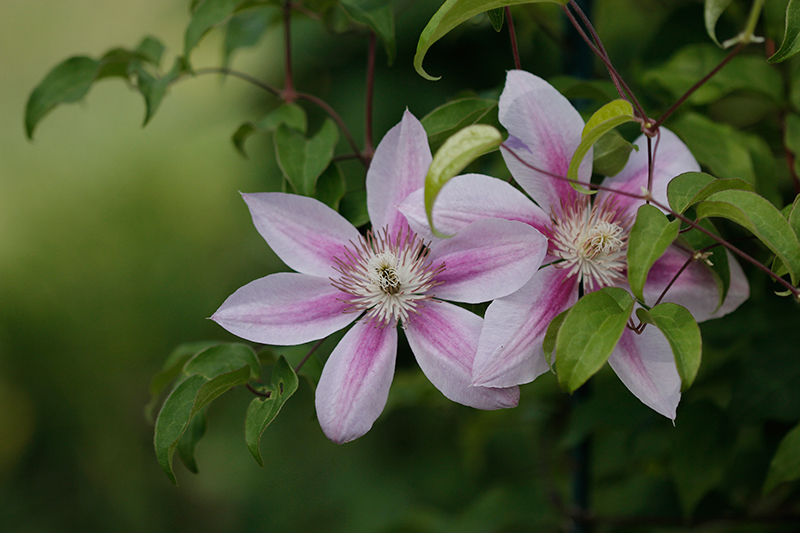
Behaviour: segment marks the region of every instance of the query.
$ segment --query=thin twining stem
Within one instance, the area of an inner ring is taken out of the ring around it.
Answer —
[[[651,193],[639,194],[628,192],[590,183],[580,183],[580,185],[596,190],[605,191],[612,193],[650,202],[663,211],[674,216],[690,226],[705,234],[715,241],[771,277],[778,283],[784,286],[796,298],[800,299],[800,289],[795,287],[757,260],[745,252],[681,214],[674,211],[668,206],[654,199]],[[503,143],[499,146],[506,150],[526,167],[556,179],[572,183],[578,183],[574,180],[536,167],[527,162],[512,149]]]
[[[311,356],[321,345],[328,337],[324,337],[316,342],[310,349],[306,355],[294,369],[295,373],[298,373]]]
[[[510,8],[509,6],[505,6],[505,15],[508,22],[509,33],[514,61],[516,70],[521,70],[521,63],[517,39]]]
[[[284,75],[284,88],[282,96],[283,100],[288,103],[292,103],[296,97],[296,93],[294,88],[291,49],[291,12],[292,6],[290,0],[285,0],[283,4],[284,47],[285,48]]]

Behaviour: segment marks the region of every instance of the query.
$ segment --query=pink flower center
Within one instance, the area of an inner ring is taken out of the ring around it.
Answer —
[[[606,286],[611,286],[625,278],[627,265],[626,261],[628,236],[631,223],[630,217],[622,215],[615,200],[607,199],[591,205],[588,196],[581,195],[570,202],[562,202],[560,211],[551,209],[551,225],[548,229],[549,254],[562,259],[554,265],[558,268],[569,269],[569,276],[578,276],[578,281],[583,282],[587,291],[593,291]]]
[[[400,321],[407,324],[412,314],[418,314],[425,301],[434,297],[427,291],[444,282],[436,281],[436,276],[445,269],[444,262],[436,267],[427,259],[430,251],[423,241],[409,229],[401,230],[392,238],[387,226],[375,233],[371,230],[356,243],[351,242],[352,247],[346,246],[341,257],[336,257],[334,269],[341,275],[338,279],[331,278],[332,285],[348,295],[342,300],[349,304],[345,312],[365,312],[364,321],[375,321],[376,327],[383,327],[389,324],[396,325]]]

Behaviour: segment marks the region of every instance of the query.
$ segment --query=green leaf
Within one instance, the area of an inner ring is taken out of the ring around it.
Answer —
[[[212,379],[224,373],[239,369],[245,365],[249,365],[251,369],[251,377],[256,380],[260,374],[260,362],[252,348],[248,345],[236,343],[226,343],[212,346],[198,353],[188,361],[182,371],[187,375],[199,374],[207,378]]]
[[[138,46],[134,53],[144,60],[156,66],[160,65],[161,60],[165,47],[159,39],[149,36],[144,38],[142,42]]]
[[[197,45],[203,36],[213,27],[223,22],[232,16],[237,6],[243,0],[202,0],[193,11],[191,20],[185,32],[184,39],[184,55],[187,61],[191,52]]]
[[[198,469],[194,454],[196,446],[205,434],[207,425],[206,409],[203,409],[191,420],[187,428],[179,440],[176,450],[179,457],[188,470],[193,473],[198,473]]]
[[[145,125],[151,120],[159,106],[170,84],[174,81],[182,74],[187,71],[187,66],[183,58],[176,58],[172,69],[165,75],[159,78],[155,78],[148,75],[144,70],[139,70],[137,85],[145,100],[146,110],[143,125]]]
[[[593,157],[593,172],[605,176],[613,176],[617,174],[624,168],[628,161],[631,151],[639,148],[624,139],[616,130],[611,130],[598,139],[594,146]]]
[[[502,142],[502,136],[496,128],[486,125],[474,125],[463,129],[448,139],[435,154],[426,176],[424,195],[426,212],[432,232],[439,237],[447,237],[435,229],[432,218],[432,212],[435,200],[444,184],[466,167],[470,163],[482,155],[498,147]]]
[[[339,204],[346,191],[346,182],[338,164],[331,164],[322,174],[317,181],[315,197],[316,198],[333,209],[338,210]]]
[[[634,300],[626,290],[608,287],[584,296],[569,310],[556,336],[556,365],[559,384],[563,390],[572,393],[584,383],[603,366],[621,337],[634,305]]]
[[[268,5],[257,5],[237,13],[231,17],[226,27],[223,49],[223,65],[228,66],[235,51],[242,48],[255,46],[260,40],[270,26],[279,19],[281,12],[278,6]]]
[[[690,207],[706,199],[714,193],[724,190],[733,189],[753,191],[753,187],[748,183],[742,180],[734,178],[730,179],[717,179],[710,175],[700,172],[686,172],[672,179],[669,183],[667,189],[667,195],[669,203],[673,210],[682,214]]]
[[[366,190],[360,190],[347,193],[342,198],[339,204],[339,213],[357,228],[369,223],[369,217],[366,200]]]
[[[259,446],[261,437],[265,429],[275,418],[288,398],[292,396],[298,387],[298,377],[282,355],[273,369],[271,381],[269,387],[260,387],[259,392],[269,394],[269,398],[255,398],[248,407],[245,425],[245,436],[248,449],[259,464],[263,467],[263,461]]]
[[[717,285],[719,297],[717,309],[721,306],[727,296],[730,285],[730,271],[728,254],[725,249],[708,235],[694,228],[680,234],[679,239],[682,243],[692,250],[695,251],[707,250],[708,248],[716,245],[716,247],[709,251],[711,255],[708,259],[710,266],[705,260],[702,264],[709,269]],[[714,235],[718,235],[716,228],[712,222],[708,219],[703,219],[695,222],[700,226],[709,231]]]
[[[566,310],[554,317],[551,321],[547,328],[543,343],[543,350],[546,361],[552,372],[553,370],[553,354],[556,347],[556,341],[558,332],[566,317],[569,310]]]
[[[388,65],[392,64],[396,55],[396,44],[394,15],[391,0],[341,0],[341,4],[347,14],[356,22],[370,28],[381,40],[386,51]]]
[[[712,195],[705,201],[696,206],[697,218],[714,217],[719,217],[731,220],[747,229],[752,233],[766,246],[779,257],[789,270],[793,285],[797,283],[797,277],[800,272],[800,242],[788,222],[774,206],[766,200],[753,192],[740,190],[725,190]]]
[[[414,60],[414,66],[417,72],[424,78],[432,81],[439,79],[426,73],[422,66],[425,55],[431,46],[458,25],[481,13],[502,7],[530,3],[544,2],[566,4],[568,0],[447,0],[437,11],[425,27],[420,35]]]
[[[784,37],[780,47],[767,61],[771,63],[777,63],[782,62],[800,52],[800,1],[796,0],[790,0],[787,6],[786,15],[786,21]]]
[[[706,30],[709,36],[717,46],[721,46],[716,36],[715,30],[717,21],[726,8],[731,4],[732,0],[705,0],[704,18]]]
[[[570,76],[554,76],[548,79],[551,85],[567,98],[571,100],[580,99],[587,99],[595,101],[602,105],[620,97],[612,82],[604,80],[587,80]]]
[[[652,322],[666,337],[672,349],[678,371],[681,378],[681,391],[683,392],[689,388],[695,379],[700,365],[702,353],[702,341],[700,329],[691,313],[685,308],[677,304],[667,302],[654,306],[649,312]]]
[[[638,210],[634,224],[630,231],[627,254],[628,272],[628,279],[632,292],[640,301],[644,303],[643,289],[649,272],[652,266],[664,253],[677,236],[680,228],[680,219],[669,221],[665,215],[657,208],[651,205],[642,205]]]
[[[505,8],[502,7],[498,7],[487,12],[488,17],[492,25],[496,32],[501,32],[503,27],[505,18]]]
[[[578,183],[578,170],[585,156],[595,143],[604,135],[618,126],[627,122],[636,121],[631,104],[627,101],[619,99],[608,103],[595,112],[586,124],[582,133],[582,139],[571,160],[568,168],[567,177],[573,181],[572,186],[575,190],[587,194],[593,194],[597,191],[591,191]]]
[[[451,136],[465,127],[479,123],[488,123],[494,126],[499,126],[497,119],[497,101],[479,98],[465,98],[449,102],[433,110],[424,117],[421,122],[426,131],[432,150],[436,150]]]
[[[246,140],[255,133],[260,132],[274,132],[282,123],[299,132],[305,133],[307,129],[307,119],[305,111],[301,107],[296,104],[283,104],[265,116],[262,120],[257,123],[249,121],[242,124],[237,130],[232,137],[232,141],[242,156],[247,157],[245,146]]]
[[[333,157],[334,149],[338,141],[338,129],[331,119],[326,119],[319,131],[310,139],[305,138],[295,130],[284,124],[279,125],[275,135],[275,144],[278,164],[284,175],[292,186],[297,194],[308,196],[314,196],[317,180],[330,163]]]
[[[771,463],[763,488],[763,494],[766,495],[781,483],[800,479],[800,425],[793,428],[781,441]]]

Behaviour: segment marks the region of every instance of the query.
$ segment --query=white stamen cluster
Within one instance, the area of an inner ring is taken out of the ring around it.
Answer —
[[[569,269],[569,275],[578,275],[578,281],[583,281],[586,291],[591,291],[614,284],[616,280],[624,279],[626,268],[627,240],[630,227],[630,219],[621,215],[616,202],[610,199],[591,205],[587,196],[582,196],[571,203],[562,203],[560,213],[555,210],[551,211],[551,228],[549,228],[549,253],[563,260],[555,264],[556,267]]]
[[[421,239],[409,229],[401,230],[393,237],[389,235],[388,228],[384,228],[376,233],[370,231],[356,243],[351,242],[352,247],[345,247],[342,258],[336,257],[334,269],[342,275],[337,279],[330,278],[334,286],[349,296],[343,300],[349,304],[345,312],[366,312],[364,318],[366,322],[375,321],[377,327],[396,324],[400,321],[407,325],[411,313],[417,313],[423,302],[434,297],[427,292],[433,287],[442,283],[435,280],[436,276],[446,268],[443,263],[437,266],[428,261],[429,249]]]

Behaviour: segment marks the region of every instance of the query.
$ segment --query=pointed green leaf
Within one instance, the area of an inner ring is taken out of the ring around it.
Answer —
[[[166,74],[159,78],[155,78],[146,73],[143,69],[139,69],[138,73],[137,85],[145,100],[146,110],[145,117],[143,125],[146,125],[152,118],[160,105],[168,87],[182,74],[187,71],[187,66],[183,58],[178,57],[171,70]]]
[[[237,343],[226,343],[212,346],[198,353],[187,362],[183,369],[183,373],[187,375],[199,374],[207,378],[212,379],[224,373],[239,369],[243,366],[249,365],[252,379],[257,379],[260,374],[260,363],[258,357],[250,346]]]
[[[725,190],[712,195],[706,200],[696,206],[697,218],[714,217],[719,217],[731,220],[749,230],[766,246],[781,259],[788,269],[793,283],[796,285],[800,271],[800,242],[788,222],[774,206],[756,193],[740,190]]]
[[[695,379],[700,365],[702,353],[702,341],[700,329],[691,313],[685,308],[677,304],[665,302],[650,309],[649,314],[653,322],[667,339],[672,349],[678,371],[681,378],[681,392],[689,388]]]
[[[259,446],[261,437],[265,429],[275,418],[288,398],[292,396],[298,387],[298,377],[282,355],[273,369],[271,381],[269,387],[260,387],[259,392],[268,393],[270,398],[255,398],[248,407],[245,425],[245,436],[248,449],[259,464],[263,467],[263,461]]]
[[[492,25],[496,32],[500,32],[503,27],[505,19],[505,8],[502,7],[498,7],[487,12],[488,17]]]
[[[568,0],[447,0],[432,17],[421,33],[414,59],[414,67],[419,74],[426,79],[431,80],[439,79],[426,73],[422,66],[425,55],[431,46],[454,28],[474,16],[493,9],[508,6],[531,3],[544,2],[566,4]]]
[[[317,180],[330,163],[338,140],[338,129],[331,119],[326,120],[316,135],[309,139],[305,138],[296,131],[285,124],[280,125],[275,134],[275,144],[278,163],[284,175],[292,186],[297,194],[308,196],[314,196]]]
[[[391,0],[341,0],[341,4],[347,14],[356,22],[370,28],[381,40],[386,51],[389,66],[393,63],[396,53],[396,44],[394,14]]]
[[[727,7],[731,4],[732,0],[705,0],[704,18],[706,30],[709,36],[714,42],[716,44],[721,47],[715,32],[716,24],[721,15]]]
[[[449,102],[433,110],[420,121],[426,131],[432,150],[436,150],[451,136],[465,127],[479,123],[487,124],[498,127],[499,123],[497,119],[497,101],[479,98],[465,98]]]
[[[202,0],[193,11],[191,20],[185,32],[184,39],[184,55],[187,60],[187,62],[191,52],[197,45],[203,36],[213,27],[223,22],[232,16],[237,6],[243,0]]]
[[[502,136],[496,128],[486,125],[474,125],[463,129],[448,139],[435,154],[426,177],[424,194],[426,213],[432,232],[439,237],[447,237],[435,229],[432,218],[432,212],[435,200],[439,192],[446,182],[455,176],[469,164],[480,156],[498,147],[502,142]]]
[[[608,287],[584,296],[568,312],[556,336],[556,366],[559,384],[563,390],[572,393],[584,383],[601,368],[611,354],[622,334],[633,309],[634,301],[628,292],[619,288]]]
[[[569,310],[566,310],[554,317],[548,326],[543,342],[543,350],[546,361],[551,370],[554,371],[553,364],[553,354],[556,347],[556,341],[558,332],[566,317]]]
[[[338,164],[331,164],[322,174],[317,181],[316,188],[315,197],[323,203],[335,210],[338,210],[339,204],[346,191],[346,184],[345,179]]]
[[[774,489],[779,483],[794,481],[800,479],[800,425],[793,428],[781,441],[771,463],[763,488],[763,494],[766,495]]]
[[[630,152],[638,147],[625,140],[616,130],[611,130],[598,139],[594,146],[593,157],[593,172],[605,176],[614,176],[620,172],[625,166],[629,160]]]
[[[711,195],[722,190],[735,189],[753,192],[753,186],[742,180],[736,178],[724,179],[718,179],[701,172],[686,172],[672,179],[669,183],[667,189],[667,195],[669,203],[673,210],[682,214],[690,207],[706,199]]]
[[[786,20],[784,37],[780,47],[767,61],[771,63],[777,63],[782,62],[800,52],[800,0],[789,0],[786,12]]]
[[[198,473],[198,469],[194,454],[196,446],[205,434],[207,425],[206,409],[199,412],[196,416],[192,418],[187,428],[179,440],[176,450],[178,456],[189,471],[193,473]]]
[[[622,124],[636,120],[631,104],[625,100],[619,99],[608,103],[595,112],[585,126],[582,133],[582,139],[571,160],[568,168],[567,177],[573,181],[572,185],[575,190],[587,194],[593,194],[597,191],[591,191],[578,183],[578,170],[585,156],[596,142],[605,134]]]
[[[149,36],[144,38],[140,44],[139,44],[134,52],[144,60],[156,66],[159,66],[162,58],[165,47],[160,40],[151,36]]]
[[[702,264],[711,272],[718,289],[719,297],[717,309],[721,306],[727,296],[730,285],[730,270],[728,254],[723,246],[706,234],[693,228],[680,234],[679,241],[693,251],[706,251],[711,254]],[[720,235],[713,223],[708,219],[701,219],[697,224],[715,235]]]
[[[246,140],[255,133],[260,132],[274,132],[282,123],[289,127],[302,133],[306,133],[307,127],[307,119],[305,111],[301,107],[296,104],[284,104],[269,113],[257,123],[249,121],[242,124],[237,130],[232,137],[232,141],[242,156],[247,157],[245,146]]]
[[[669,221],[661,211],[652,205],[643,205],[637,210],[637,215],[629,236],[627,255],[628,271],[628,279],[632,292],[640,301],[644,302],[643,289],[649,272],[652,266],[664,253],[677,236],[680,228],[680,219]]]
[[[257,5],[239,12],[232,16],[226,26],[223,48],[223,65],[228,66],[235,51],[242,48],[255,46],[261,39],[269,27],[280,19],[281,11],[277,5]]]

